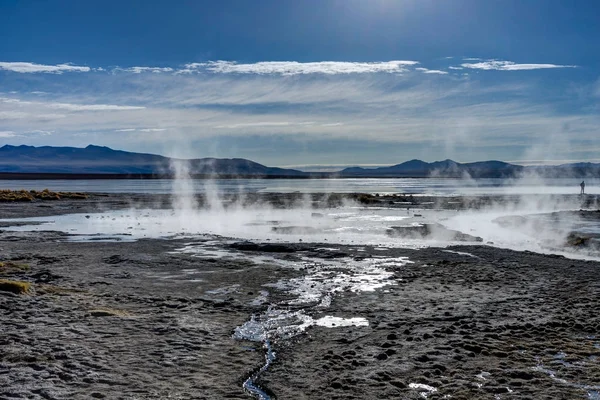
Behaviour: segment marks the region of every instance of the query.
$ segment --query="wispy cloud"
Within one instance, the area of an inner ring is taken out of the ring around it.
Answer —
[[[147,108],[142,106],[125,106],[121,105],[99,104],[80,104],[58,103],[49,103],[44,105],[50,108],[67,110],[72,111],[114,111],[137,110],[141,110]]]
[[[256,122],[249,122],[232,124],[224,125],[219,125],[214,128],[221,129],[228,129],[251,128],[281,127],[298,126],[306,126],[315,124],[311,121],[294,122],[286,121],[274,122],[276,121],[260,121]]]
[[[600,98],[600,79],[598,79],[593,85],[593,87],[592,92],[594,96]]]
[[[134,73],[134,74],[147,73],[162,73],[173,72],[174,70],[173,68],[169,67],[151,67],[137,66],[133,66],[135,67],[124,68],[118,67],[114,69],[114,71],[118,71]]]
[[[466,77],[444,72],[467,67],[456,65],[449,69],[437,60],[436,70],[414,61],[394,61],[379,63],[281,63],[271,62],[248,64],[225,62],[190,64],[183,68],[191,73],[177,73],[181,67],[154,73],[153,67],[121,68],[118,73],[95,73],[83,74],[31,76],[3,79],[4,94],[0,93],[0,125],[3,131],[22,136],[16,138],[5,135],[4,142],[61,145],[85,145],[93,143],[125,149],[164,153],[181,143],[191,157],[206,155],[253,158],[263,163],[335,163],[380,161],[384,163],[399,161],[407,157],[468,159],[483,154],[491,158],[516,158],[515,152],[544,141],[548,135],[570,135],[577,144],[584,138],[595,138],[600,118],[583,107],[558,110],[558,102],[569,101],[558,91],[551,99],[541,94],[547,92],[543,73],[540,80],[523,80],[519,74],[502,74],[502,80],[478,79],[478,74]],[[522,68],[522,64],[495,61],[505,68]],[[566,146],[556,157],[574,157]],[[29,133],[35,130],[54,131],[52,136]],[[596,101],[589,88],[585,95]],[[567,134],[561,127],[570,126]]]
[[[464,63],[460,65],[464,68],[486,70],[512,71],[529,70],[545,69],[566,68],[574,68],[577,66],[571,65],[545,64],[518,64],[514,62],[508,61],[490,60],[474,63]]]
[[[29,115],[28,113],[16,111],[0,111],[0,120],[4,120],[21,119],[27,118]]]
[[[25,132],[22,134],[12,131],[0,131],[0,138],[11,138],[15,137],[36,136],[47,136],[52,135],[53,131],[36,130],[32,130],[34,131],[29,131]]]
[[[334,62],[330,61],[316,62],[308,62],[304,63],[289,61],[277,62],[273,61],[248,64],[239,64],[235,62],[225,61],[213,61],[205,63],[194,63],[186,64],[184,69],[179,70],[178,73],[208,72],[220,74],[257,74],[261,75],[274,74],[286,76],[310,74],[325,74],[329,75],[344,74],[387,73],[401,73],[407,71],[407,67],[419,64],[417,61],[398,61],[376,62]]]
[[[48,136],[53,134],[54,133],[53,131],[43,130],[33,130],[26,133],[33,134],[43,136]]]
[[[142,132],[162,132],[168,130],[165,128],[125,128],[123,129],[116,129],[115,132],[133,132],[137,131]]]
[[[436,70],[419,67],[414,69],[417,71],[419,71],[428,74],[435,74],[444,75],[448,74],[448,72],[440,70]]]
[[[61,74],[65,72],[87,72],[91,71],[91,68],[86,66],[78,66],[70,64],[46,65],[27,62],[0,62],[0,70],[5,70],[20,73],[46,73]]]
[[[0,111],[0,120],[18,120],[39,121],[41,122],[46,121],[59,119],[66,118],[66,114],[46,113],[32,113],[17,111]]]
[[[143,109],[146,107],[140,106],[113,105],[107,104],[76,104],[66,103],[50,102],[28,101],[12,98],[0,97],[0,103],[11,104],[18,106],[30,106],[32,105],[45,107],[53,109],[59,109],[73,111],[114,111],[137,110]]]
[[[402,74],[421,63],[417,61],[407,60],[399,60],[376,62],[340,62],[332,61],[310,62],[280,61],[268,61],[252,63],[238,63],[234,61],[224,61],[220,60],[197,63],[189,63],[180,68],[174,67],[153,67],[145,66],[123,67],[115,67],[108,70],[114,72],[122,72],[134,74],[150,73],[155,74],[165,73],[182,74],[200,73],[217,74],[244,74],[288,76],[314,74],[334,75],[343,74],[370,74],[379,73]],[[479,58],[464,58],[463,61],[478,61],[480,62],[464,63],[459,66],[449,66],[448,69],[457,70],[466,68],[471,69],[510,71],[577,67],[572,65],[526,63],[520,64],[511,61],[493,60],[483,60]],[[22,73],[44,73],[61,74],[65,72],[87,72],[94,71],[101,72],[107,70],[101,67],[94,68],[69,64],[47,65],[28,62],[0,62],[0,70]],[[428,74],[446,75],[448,71],[418,67],[413,69]]]

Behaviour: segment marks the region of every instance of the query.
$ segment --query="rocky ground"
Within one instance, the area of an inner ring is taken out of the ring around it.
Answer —
[[[395,272],[395,285],[388,292],[378,291],[367,294],[341,296],[334,302],[336,315],[363,316],[370,320],[369,328],[350,328],[328,329],[316,327],[295,343],[280,350],[280,360],[264,375],[263,383],[281,398],[309,399],[318,398],[358,399],[371,398],[422,398],[483,399],[487,398],[554,399],[598,398],[600,387],[600,335],[599,298],[600,292],[599,265],[594,262],[579,262],[530,253],[521,253],[482,246],[453,248],[471,255],[449,253],[435,249],[421,250],[409,256],[414,262]],[[407,254],[403,251],[390,250],[390,254]]]
[[[282,246],[238,244],[232,247],[228,239],[209,237],[196,239],[194,243],[210,242],[213,248],[237,252],[234,257],[207,254],[203,257],[179,251],[189,240],[144,240],[128,243],[75,243],[59,232],[21,233],[0,231],[0,279],[32,283],[27,293],[0,292],[0,398],[47,399],[238,399],[253,398],[241,388],[245,380],[265,363],[263,343],[233,339],[233,332],[253,315],[263,313],[270,304],[282,304],[291,294],[266,284],[302,277],[309,270],[282,266],[276,259],[292,265],[302,259],[323,263],[333,260],[349,264],[356,260],[408,257],[413,263],[385,267],[392,273],[385,286],[372,292],[335,292],[327,309],[305,308],[315,318],[324,315],[367,318],[369,326],[339,327],[309,327],[305,333],[273,343],[277,358],[255,381],[272,399],[394,399],[399,398],[506,399],[600,399],[600,263],[479,246],[416,250],[343,247],[330,251],[317,244],[297,243]],[[128,207],[131,202],[166,205],[169,198],[158,199],[92,196],[88,199],[0,205],[0,218],[52,215],[58,212],[89,212],[110,208]],[[258,262],[256,256],[272,257]]]

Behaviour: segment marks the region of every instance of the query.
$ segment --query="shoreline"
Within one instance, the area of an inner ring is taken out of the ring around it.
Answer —
[[[600,195],[590,194],[583,197],[576,194],[538,194],[520,195],[514,194],[466,195],[388,194],[376,194],[357,192],[332,192],[328,193],[318,192],[307,193],[295,192],[286,193],[274,192],[246,192],[242,193],[224,193],[218,198],[225,204],[258,205],[264,204],[276,208],[288,208],[309,203],[314,209],[340,206],[347,202],[353,202],[364,207],[384,207],[392,209],[424,209],[473,210],[498,205],[516,205],[521,201],[559,203],[572,203],[581,208],[593,208],[600,209]],[[84,199],[74,199],[19,201],[12,202],[0,201],[0,219],[11,218],[24,218],[77,213],[82,212],[99,212],[110,210],[133,208],[144,208],[167,209],[177,203],[172,193],[136,193],[80,192],[88,197]],[[191,197],[198,202],[199,207],[211,200],[202,194],[196,194]]]
[[[67,234],[56,232],[11,232],[0,229],[0,262],[28,266],[4,272],[0,278],[30,282],[33,286],[29,294],[14,294],[0,291],[0,308],[4,310],[0,351],[0,396],[34,399],[50,398],[187,399],[253,398],[242,390],[243,382],[265,363],[263,343],[233,339],[234,330],[272,306],[302,312],[315,320],[324,316],[367,319],[369,326],[307,327],[305,332],[273,342],[276,359],[255,381],[272,399],[335,398],[443,398],[446,394],[456,399],[489,398],[593,398],[600,393],[600,263],[478,245],[383,250],[368,246],[307,243],[231,247],[232,239],[210,236],[187,239],[144,239],[133,242],[67,242]],[[389,276],[382,286],[370,291],[339,290],[332,293],[330,304],[324,308],[314,304],[294,305],[292,292],[276,283],[308,278],[317,283],[350,271],[351,266],[389,261],[383,268]],[[126,207],[133,203],[169,207],[169,198],[90,195],[89,200],[63,200],[18,204],[0,203],[0,217],[29,215],[35,217],[62,210],[66,212],[91,212]],[[392,264],[403,257],[411,263]],[[183,251],[191,246],[198,252]]]

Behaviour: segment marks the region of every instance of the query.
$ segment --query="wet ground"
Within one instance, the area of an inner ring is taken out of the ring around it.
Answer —
[[[294,243],[247,242],[210,235],[166,240],[148,239],[131,242],[71,242],[65,232],[0,232],[0,278],[33,283],[29,294],[0,293],[0,397],[35,399],[107,398],[124,399],[183,399],[264,398],[297,399],[333,398],[574,399],[597,398],[600,391],[600,263],[473,244],[443,248],[401,249],[388,246]],[[21,207],[22,216],[42,216],[48,209],[37,203]],[[1,206],[0,216],[18,216],[18,209]],[[93,212],[96,204],[90,202],[77,204],[80,212]],[[71,210],[74,203],[51,204],[53,213],[60,207]],[[115,198],[111,207],[127,203]]]

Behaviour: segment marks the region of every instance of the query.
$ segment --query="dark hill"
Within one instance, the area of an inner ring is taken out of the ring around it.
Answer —
[[[371,169],[365,169],[357,167],[348,168],[340,172],[340,176],[364,176],[375,177],[379,176],[396,177],[451,177],[460,178],[468,176],[474,178],[496,178],[516,176],[522,172],[524,167],[497,161],[488,161],[463,164],[451,160],[437,161],[432,163],[428,163],[420,160],[412,160],[404,163],[388,167],[383,167]]]
[[[412,160],[404,163],[391,166],[368,169],[357,167],[346,168],[338,173],[339,177],[433,177],[456,178],[518,178],[529,174],[539,176],[543,178],[600,178],[600,164],[586,163],[565,164],[556,166],[522,166],[495,160],[467,163],[460,163],[450,160],[438,161],[430,163],[419,160]]]
[[[186,160],[174,159],[158,155],[131,152],[116,150],[106,147],[90,145],[85,148],[44,146],[40,147],[28,146],[14,146],[6,145],[0,148],[0,172],[25,173],[103,174],[140,174],[169,175],[174,173],[173,167],[180,166],[187,166],[190,174],[201,174],[255,176],[301,176],[306,174],[300,171],[290,169],[272,168],[249,160],[236,158],[228,159],[207,158]]]
[[[43,147],[6,145],[0,148],[0,173],[7,179],[19,179],[18,174],[30,174],[28,179],[33,179],[39,174],[77,175],[98,176],[106,174],[116,177],[122,177],[126,175],[142,175],[146,177],[164,177],[173,176],[179,167],[184,167],[191,175],[200,176],[245,177],[330,177],[335,176],[344,178],[359,177],[411,177],[478,178],[516,178],[529,174],[540,176],[544,178],[583,178],[600,177],[600,165],[586,162],[553,166],[532,166],[526,167],[495,160],[467,163],[459,163],[449,159],[430,163],[415,159],[391,166],[368,169],[357,167],[347,168],[334,174],[324,173],[309,173],[296,170],[270,167],[245,159],[206,158],[186,160],[176,159],[158,155],[123,151],[101,146],[90,145],[85,148],[41,146]]]

